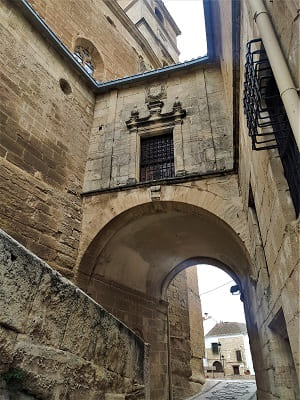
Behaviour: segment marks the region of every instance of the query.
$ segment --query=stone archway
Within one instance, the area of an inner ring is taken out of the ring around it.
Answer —
[[[251,270],[249,258],[242,242],[234,231],[218,217],[203,209],[190,205],[177,202],[152,202],[135,207],[113,219],[94,239],[81,263],[79,274],[85,273],[85,267],[89,268],[89,281],[97,276],[145,294],[158,299],[163,298],[163,289],[167,281],[173,277],[182,269],[191,265],[195,265],[197,259],[215,260],[215,264],[238,277],[241,282],[248,277]],[[85,290],[89,290],[89,284]]]
[[[247,248],[247,234],[242,223],[243,213],[237,202],[229,204],[226,198],[217,203],[214,194],[208,193],[209,200],[199,197],[199,191],[192,187],[188,191],[184,187],[185,197],[177,189],[178,202],[173,192],[172,200],[168,199],[165,192],[171,188],[162,188],[160,201],[150,201],[148,188],[140,189],[138,198],[134,190],[121,193],[107,193],[87,198],[84,205],[85,213],[83,227],[89,227],[89,233],[83,237],[77,277],[77,282],[87,293],[130,327],[143,331],[145,340],[151,344],[151,374],[152,386],[151,399],[168,399],[168,334],[167,330],[168,308],[164,296],[164,292],[169,283],[180,270],[195,264],[195,260],[208,261],[230,273],[246,292],[246,297],[253,297],[251,279],[253,268]],[[142,195],[144,189],[144,200]]]

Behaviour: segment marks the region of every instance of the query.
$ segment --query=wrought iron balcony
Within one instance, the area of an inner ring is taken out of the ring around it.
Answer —
[[[277,148],[283,165],[285,176],[287,180],[297,216],[299,215],[300,203],[300,156],[296,142],[287,117],[267,56],[261,39],[256,39],[247,43],[247,49],[245,69],[244,94],[243,103],[250,137],[251,137],[253,150],[263,150]]]

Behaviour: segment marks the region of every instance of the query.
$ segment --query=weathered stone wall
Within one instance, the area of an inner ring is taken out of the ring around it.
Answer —
[[[197,267],[191,267],[186,270],[188,291],[189,313],[190,329],[191,351],[191,362],[192,374],[191,381],[195,383],[194,386],[196,389],[199,388],[199,383],[203,383],[204,372],[203,365],[203,358],[205,353],[204,334],[201,300],[200,301],[198,282],[198,274]]]
[[[168,304],[163,301],[158,301],[149,296],[145,296],[140,292],[103,280],[100,276],[94,277],[88,290],[88,294],[129,327],[147,343],[149,343],[150,376],[151,400],[156,400],[167,399],[169,391],[168,350],[168,333],[167,322]]]
[[[231,123],[224,99],[224,91],[221,73],[217,66],[208,66],[201,69],[174,74],[166,78],[157,79],[154,83],[144,83],[120,90],[113,90],[106,94],[100,96],[97,100],[84,186],[84,191],[89,191],[121,186],[139,181],[139,158],[140,138],[144,133],[134,128],[135,121],[131,122],[132,128],[128,129],[126,123],[130,120],[132,111],[138,111],[140,119],[149,115],[148,106],[153,95],[159,98],[164,104],[161,115],[172,111],[175,102],[180,102],[182,109],[186,110],[187,116],[182,118],[182,123],[171,124],[169,128],[173,131],[175,170],[175,175],[204,174],[231,169],[233,165],[233,152]],[[160,114],[155,114],[150,120],[156,134],[161,129],[167,129],[160,121]],[[156,126],[152,121],[157,121]]]
[[[179,273],[169,286],[167,292],[167,299],[169,303],[170,345],[173,395],[173,399],[179,399],[186,398],[200,392],[204,381],[203,370],[204,340],[202,321],[202,317],[201,304],[198,291],[197,272],[196,267],[191,267]]]
[[[237,182],[233,176],[206,179],[175,185],[161,185],[158,198],[152,199],[150,187],[134,188],[123,191],[115,191],[92,195],[84,198],[84,215],[82,248],[84,256],[78,272],[78,284],[94,298],[133,329],[143,334],[145,340],[150,342],[150,356],[154,366],[151,373],[158,375],[150,380],[153,386],[152,397],[160,400],[168,398],[168,377],[166,373],[167,342],[160,342],[159,352],[156,351],[156,326],[161,323],[165,328],[167,312],[166,306],[163,313],[157,305],[162,297],[162,280],[177,263],[193,255],[207,255],[209,250],[212,258],[221,254],[225,248],[228,253],[223,259],[228,261],[235,253],[236,249],[229,246],[227,240],[231,233],[219,233],[212,219],[207,226],[203,218],[198,220],[196,213],[191,216],[194,222],[204,236],[213,238],[213,245],[222,244],[222,249],[210,249],[211,244],[207,247],[192,226],[185,226],[183,222],[189,219],[188,212],[179,222],[175,221],[169,229],[165,229],[168,224],[167,215],[174,215],[170,204],[173,200],[178,208],[188,209],[188,205],[193,204],[217,214],[237,229],[241,238],[247,242],[247,234],[244,230],[245,222],[238,198]],[[190,332],[194,332],[188,308],[188,297],[195,299],[195,280],[191,286],[194,292],[186,294],[187,284],[186,278],[184,284],[174,288],[178,301],[171,303],[175,313],[170,312],[171,336],[171,347],[173,342],[175,351],[171,352],[176,358],[174,364],[173,384],[182,385],[191,389],[189,378],[192,374],[190,336]],[[241,268],[238,273],[242,280],[246,280],[250,269],[243,259],[243,253],[237,253],[236,258],[236,271]],[[147,231],[151,221],[147,215],[147,205],[153,208],[153,213],[157,217],[156,224],[158,231]],[[160,334],[159,341],[166,340],[166,336]],[[132,220],[125,215],[132,210]],[[172,325],[178,334],[172,333]],[[148,302],[145,308],[144,297]],[[88,247],[87,258],[84,253]],[[229,199],[236,199],[229,204]],[[198,341],[191,341],[197,346]],[[198,303],[195,311],[199,311]],[[149,311],[151,318],[148,323]],[[181,248],[185,254],[180,254]],[[153,258],[153,265],[149,265]],[[157,362],[158,356],[161,361]]]
[[[219,361],[224,368],[225,374],[222,376],[230,376],[234,375],[233,366],[239,366],[239,375],[244,375],[247,369],[246,357],[245,353],[244,338],[242,334],[238,336],[224,337],[210,337],[209,340],[210,343],[221,343],[220,354],[213,354],[211,347],[206,347],[206,357],[208,361],[208,369],[211,369],[214,362]],[[241,351],[241,355],[242,361],[238,361],[236,355],[237,350]],[[224,357],[224,361],[220,359],[220,355]],[[206,340],[208,343],[208,338]]]
[[[167,298],[169,303],[170,337],[170,344],[172,379],[173,397],[175,400],[190,396],[195,393],[191,392],[189,379],[192,375],[192,371],[190,363],[191,355],[190,330],[188,297],[188,290],[186,273],[184,270],[173,280],[168,289],[167,294]]]
[[[73,277],[72,269],[75,263],[81,228],[81,206],[80,193],[82,185],[82,175],[93,112],[94,96],[84,85],[78,76],[68,69],[65,62],[30,25],[18,11],[8,3],[4,2],[1,8],[1,31],[3,42],[3,66],[1,80],[3,101],[2,106],[1,157],[1,226],[32,251],[68,277]],[[159,331],[159,338],[153,337],[148,333],[147,340],[153,344],[151,354],[154,395],[163,397],[167,390],[167,358],[165,334]],[[44,3],[48,13],[46,20],[56,33],[67,36],[67,31],[54,16],[59,10],[54,10]],[[59,83],[62,78],[67,80],[72,91],[69,95],[62,90]],[[165,329],[164,318],[156,320],[157,330]],[[121,308],[113,311],[124,321]],[[34,4],[43,17],[43,10]],[[136,328],[135,324],[129,319],[132,329]],[[13,355],[13,349],[8,349],[8,354]],[[107,295],[113,298],[113,290]],[[153,314],[158,311],[155,304]],[[36,314],[40,312],[37,305]]]
[[[299,87],[300,83],[299,63],[300,49],[299,26],[300,22],[299,13],[299,2],[296,0],[286,0],[288,1],[264,2],[270,14],[272,22],[276,30],[276,34],[290,69],[296,87]]]
[[[4,44],[1,54],[2,89],[1,174],[2,179],[0,215],[2,226],[17,239],[65,274],[71,275],[77,253],[78,242],[81,237],[79,282],[87,289],[93,280],[91,269],[95,267],[99,274],[103,265],[94,259],[90,249],[96,250],[98,244],[105,246],[98,236],[113,219],[132,208],[156,201],[158,205],[155,212],[168,216],[178,208],[182,214],[182,224],[188,218],[206,223],[207,232],[202,236],[191,224],[178,236],[189,237],[189,247],[181,247],[183,240],[173,237],[175,223],[164,238],[169,243],[165,248],[159,247],[162,262],[169,256],[170,263],[153,264],[140,261],[127,265],[126,273],[119,273],[119,264],[113,265],[108,257],[104,259],[109,277],[159,298],[163,280],[174,266],[194,255],[213,257],[239,277],[243,291],[247,322],[257,376],[259,399],[297,398],[297,379],[294,374],[295,366],[299,377],[299,353],[298,338],[299,316],[299,228],[277,151],[252,152],[243,113],[240,106],[240,144],[239,177],[233,175],[154,187],[135,187],[125,192],[111,192],[84,198],[83,234],[80,229],[81,215],[79,194],[81,190],[90,129],[93,117],[94,97],[59,57],[15,9],[10,2],[3,0],[1,4],[1,38]],[[141,117],[147,115],[146,95],[159,95],[165,104],[162,112],[171,111],[175,102],[179,100],[187,113],[175,139],[176,171],[191,174],[211,173],[232,167],[232,131],[229,117],[232,107],[230,96],[231,81],[237,83],[231,76],[230,9],[222,9],[227,2],[221,2],[222,27],[225,43],[221,68],[224,84],[218,67],[209,66],[197,71],[178,73],[153,83],[111,92],[99,98],[97,103],[87,168],[85,190],[114,188],[138,181],[139,166],[136,136],[128,131],[126,125],[136,105]],[[296,65],[299,16],[293,0],[286,2],[267,2],[294,79],[298,82]],[[243,74],[245,42],[258,36],[245,1],[242,5],[241,32],[241,78]],[[49,24],[53,27],[60,19],[48,3],[35,2],[42,16],[47,8]],[[71,83],[72,93],[68,95],[61,91],[59,83],[62,77]],[[107,242],[124,227],[116,225],[105,231]],[[64,10],[65,2],[56,5],[62,19],[71,14],[71,9]],[[166,395],[166,375],[158,386],[157,397]],[[145,254],[141,241],[139,248],[130,244],[133,256]],[[164,344],[161,366],[157,369],[159,382],[165,363],[165,348]],[[121,52],[130,73],[137,65],[128,65],[127,55]],[[53,30],[63,33],[67,36],[63,22]],[[173,252],[182,251],[175,259],[168,252],[174,242]],[[116,241],[107,251],[113,260]],[[82,20],[86,21],[85,9],[81,6]],[[113,64],[110,58],[107,69],[107,77]],[[250,182],[254,200],[249,202]],[[71,50],[77,33],[68,44]],[[74,18],[73,28],[82,23]],[[163,205],[178,202],[174,208]],[[141,216],[138,209],[136,219]]]
[[[94,97],[77,76],[69,70],[65,62],[47,43],[40,35],[8,1],[2,1],[0,11],[1,51],[1,122],[0,168],[1,180],[0,194],[1,198],[0,217],[1,227],[24,245],[57,269],[70,276],[76,259],[80,234],[81,212],[80,194],[91,126],[93,117]],[[67,96],[60,87],[59,79],[66,79],[70,84],[72,92]]]
[[[245,209],[248,213],[248,223],[251,235],[252,248],[251,255],[255,261],[266,265],[263,269],[257,271],[257,278],[258,282],[256,290],[253,294],[256,298],[256,308],[261,311],[255,316],[254,306],[248,303],[252,320],[257,322],[250,327],[258,334],[255,346],[259,345],[264,349],[262,354],[254,354],[259,399],[280,398],[294,399],[298,397],[297,390],[298,384],[297,380],[290,371],[295,368],[299,376],[299,277],[299,222],[295,217],[295,212],[277,149],[257,152],[252,150],[246,122],[241,103],[240,108],[240,167],[239,171],[241,192]],[[266,6],[270,10],[273,24],[293,77],[297,86],[299,82],[298,70],[295,59],[299,59],[298,53],[299,49],[299,16],[295,1],[269,2],[265,1]],[[242,96],[246,41],[260,37],[254,22],[247,2],[242,2],[241,19],[241,89],[240,98]],[[273,331],[271,328],[276,317],[281,310],[283,312],[282,325],[286,328],[287,336],[283,335],[277,330]],[[271,365],[274,366],[273,375],[273,382],[268,388],[265,383],[268,378]],[[284,345],[284,337],[288,339],[285,357],[277,350]],[[249,192],[253,192],[253,200],[249,199]],[[279,358],[276,353],[281,354]]]
[[[40,0],[30,0],[29,2],[55,33],[69,50],[73,52],[77,38],[83,38],[91,41],[98,51],[103,61],[103,72],[101,76],[95,79],[103,81],[111,80],[116,78],[135,74],[139,72],[139,55],[142,56],[148,68],[157,68],[161,66],[160,62],[153,51],[144,39],[139,43],[136,36],[139,32],[138,30],[118,5],[116,1],[99,1],[85,0],[73,2],[63,1],[58,0],[47,2]],[[146,53],[147,45],[150,51]]]
[[[144,342],[124,325],[80,290],[11,238],[1,231],[0,252],[0,307],[1,311],[0,320],[0,370],[2,374],[9,371],[22,370],[25,374],[22,380],[23,390],[39,398],[52,400],[60,398],[78,399],[100,399],[109,398],[109,393],[117,393],[131,395],[133,399],[145,399],[144,384],[145,349]]]

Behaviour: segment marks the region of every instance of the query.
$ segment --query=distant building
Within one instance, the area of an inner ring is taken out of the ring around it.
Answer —
[[[208,377],[254,375],[254,370],[250,351],[249,340],[247,332],[246,324],[237,322],[219,322],[205,335],[205,356],[206,358],[205,367]]]

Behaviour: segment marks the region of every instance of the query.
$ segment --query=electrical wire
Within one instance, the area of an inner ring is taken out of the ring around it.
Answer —
[[[231,280],[230,281],[215,288],[203,293],[199,293],[201,294],[198,296],[202,296],[209,293],[219,289],[235,281]]]

